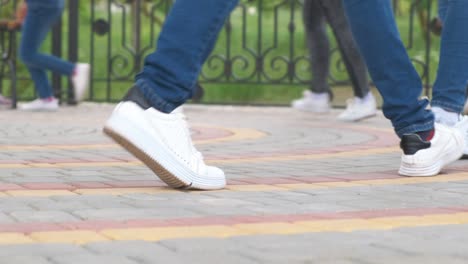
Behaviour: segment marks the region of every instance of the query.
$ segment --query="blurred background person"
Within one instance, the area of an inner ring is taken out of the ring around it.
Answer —
[[[350,78],[354,94],[354,98],[347,100],[347,105],[346,110],[339,115],[338,119],[344,121],[358,121],[370,117],[375,116],[377,111],[376,101],[371,92],[369,87],[367,75],[367,68],[360,54],[351,32],[342,4],[342,0],[304,0],[303,17],[306,32],[306,36],[310,57],[311,68],[313,77],[309,90],[304,91],[303,97],[292,102],[292,107],[296,109],[318,113],[325,113],[330,111],[333,94],[328,83],[328,78],[330,70],[330,45],[327,34],[326,27],[326,23],[328,22],[336,38],[339,49]]]
[[[39,50],[48,33],[61,16],[64,8],[64,0],[27,0],[19,4],[18,13],[26,14],[17,21],[22,24],[22,36],[19,51],[19,56],[26,66],[34,83],[39,98],[31,102],[20,104],[18,108],[22,110],[39,111],[43,110],[52,111],[57,110],[59,105],[58,99],[54,97],[54,93],[47,76],[47,71],[51,71],[63,75],[70,77],[72,81],[76,101],[82,101],[88,86],[90,69],[89,64],[77,64],[63,60],[57,57],[40,53]]]

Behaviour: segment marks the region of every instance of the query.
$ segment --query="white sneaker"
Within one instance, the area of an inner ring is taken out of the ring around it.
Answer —
[[[447,111],[442,108],[438,107],[432,107],[431,110],[433,111],[435,118],[435,122],[451,127],[454,127],[460,130],[465,139],[465,147],[463,153],[463,158],[468,158],[468,117],[461,115],[457,113]]]
[[[37,99],[32,101],[28,103],[23,103],[18,105],[20,110],[29,111],[54,111],[58,110],[59,106],[59,102],[57,98],[53,98],[50,100],[44,100],[39,98]]]
[[[459,130],[462,134],[463,135],[465,140],[465,144],[463,154],[463,158],[466,159],[468,158],[468,116],[463,116],[459,122],[455,125],[455,128],[459,129]]]
[[[303,97],[299,99],[295,100],[290,105],[295,109],[317,113],[325,113],[329,112],[331,108],[330,103],[330,97],[328,93],[322,93],[320,94],[314,93],[306,89],[303,93]]]
[[[205,165],[202,154],[195,149],[192,143],[189,130],[184,115],[177,111],[167,114],[158,111],[153,108],[144,109],[134,102],[127,101],[119,104],[115,109],[105,125],[104,132],[127,150],[138,158],[156,174],[162,180],[170,186],[176,188],[190,188],[206,190],[221,189],[225,187],[226,183],[224,172],[218,168]]]
[[[346,110],[341,113],[338,117],[338,120],[344,121],[351,122],[359,121],[363,119],[375,116],[377,112],[376,100],[370,92],[365,98],[361,98],[357,97],[347,100],[347,106]]]
[[[435,123],[435,134],[431,141],[423,141],[420,136],[416,134],[403,135],[400,145],[404,153],[402,154],[401,163],[399,174],[405,176],[434,176],[440,173],[441,169],[445,166],[457,160],[462,156],[465,145],[465,141],[463,136],[458,129]]]
[[[76,65],[76,67],[75,72],[71,78],[74,90],[75,100],[78,102],[82,101],[84,98],[87,90],[89,86],[90,78],[90,64],[80,63]]]

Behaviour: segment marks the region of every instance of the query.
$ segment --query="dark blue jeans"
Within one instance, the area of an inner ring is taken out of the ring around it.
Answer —
[[[467,44],[468,38],[464,26],[468,25],[468,11],[464,10],[455,10],[459,8],[468,8],[468,1],[452,0],[439,0],[439,18],[443,21],[444,27],[442,35],[440,62],[437,78],[433,88],[432,101],[432,106],[438,106],[452,112],[461,112],[465,103],[466,93],[466,88],[468,81],[468,55]],[[465,87],[462,94],[461,87]]]
[[[383,111],[386,117],[391,120],[396,132],[400,137],[404,134],[433,129],[434,117],[429,108],[429,101],[425,99],[418,99],[422,92],[422,83],[418,74],[413,66],[402,42],[395,22],[390,0],[344,0],[345,8],[356,40],[365,59],[372,78],[384,100]],[[468,35],[465,31],[468,27],[468,0],[447,0],[446,19],[443,32],[438,75],[434,88],[432,106],[440,106],[449,111],[461,112],[464,104],[466,83],[468,79]]]
[[[192,96],[194,88],[203,64],[215,45],[218,35],[226,19],[233,9],[237,6],[238,0],[176,0],[169,14],[160,34],[156,50],[146,58],[143,70],[136,78],[136,83],[153,106],[160,111],[168,113],[181,105]]]
[[[59,58],[49,55],[39,53],[40,48],[52,26],[61,16],[64,6],[64,0],[27,0],[28,10],[22,29],[22,37],[19,52],[20,59],[25,63],[30,73],[37,92],[40,98],[45,98],[53,96],[53,92],[48,79],[46,71],[49,70],[63,75],[72,76],[75,66],[73,63],[65,61]]]

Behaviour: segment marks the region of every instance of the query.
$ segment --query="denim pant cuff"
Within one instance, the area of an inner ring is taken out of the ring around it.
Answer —
[[[179,106],[172,103],[168,102],[159,96],[153,88],[148,84],[146,80],[142,79],[137,79],[135,84],[140,90],[144,95],[146,100],[151,104],[151,106],[160,111],[164,113],[170,113]]]
[[[463,111],[464,106],[462,104],[461,106],[436,100],[433,100],[431,103],[431,107],[438,107],[442,108],[447,111],[451,112],[460,113]]]
[[[408,134],[412,134],[417,132],[430,130],[434,128],[434,122],[432,121],[428,122],[419,124],[413,124],[409,126],[403,128],[395,129],[396,134],[401,138],[403,135]]]

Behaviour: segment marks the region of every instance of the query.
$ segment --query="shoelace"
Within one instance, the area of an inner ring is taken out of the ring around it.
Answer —
[[[191,147],[192,152],[198,161],[199,161],[203,162],[204,158],[201,152],[198,151],[195,147],[192,141],[190,134],[190,126],[188,122],[187,121],[187,117],[182,113],[176,113],[176,115],[181,121],[184,125],[185,131],[187,134],[189,139],[189,143]]]

